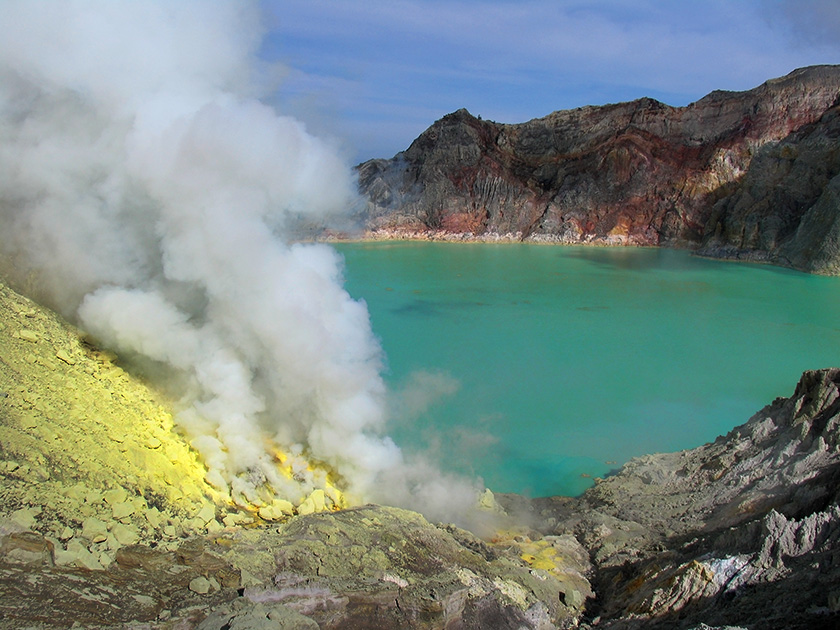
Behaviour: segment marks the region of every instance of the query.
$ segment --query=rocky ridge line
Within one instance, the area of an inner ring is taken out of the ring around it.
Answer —
[[[370,160],[358,166],[360,190],[367,203],[359,218],[368,236],[376,238],[437,238],[449,240],[525,240],[541,242],[699,247],[705,255],[771,262],[821,273],[837,273],[840,231],[837,225],[840,164],[837,127],[840,66],[816,66],[798,70],[745,92],[714,92],[685,107],[672,107],[648,98],[626,103],[561,111],[520,124],[502,124],[479,119],[463,109],[441,118],[394,158]]]

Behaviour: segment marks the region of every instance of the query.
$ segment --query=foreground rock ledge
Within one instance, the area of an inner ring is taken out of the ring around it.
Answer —
[[[50,542],[34,532],[3,537],[0,566],[0,627],[7,628],[94,627],[195,628],[210,630],[229,628],[559,628],[575,626],[587,597],[593,595],[583,575],[590,568],[585,552],[572,537],[550,539],[556,562],[539,570],[520,557],[518,543],[490,546],[470,533],[452,526],[433,526],[416,512],[371,505],[329,514],[316,514],[296,518],[280,528],[236,529],[206,539],[194,538],[172,552],[137,545],[121,549],[109,570],[89,571],[56,567]]]
[[[640,457],[577,499],[559,497],[529,501],[519,496],[499,497],[511,512],[530,512],[532,529],[488,542],[455,527],[428,523],[420,514],[389,507],[365,506],[334,513],[300,516],[279,527],[234,528],[185,540],[173,549],[130,544],[121,548],[107,571],[56,566],[53,542],[36,531],[17,531],[0,537],[0,628],[127,628],[220,630],[224,628],[668,628],[734,627],[753,628],[836,628],[840,622],[840,485],[840,369],[805,372],[791,397],[774,401],[743,425],[713,443],[689,451]]]

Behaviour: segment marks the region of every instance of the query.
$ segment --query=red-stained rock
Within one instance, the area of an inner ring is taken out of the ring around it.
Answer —
[[[818,66],[798,70],[745,92],[714,92],[687,107],[672,107],[648,98],[626,103],[561,111],[520,124],[501,124],[474,117],[463,109],[443,117],[418,137],[407,150],[388,160],[371,160],[358,166],[360,189],[369,200],[363,218],[367,229],[426,235],[468,234],[480,238],[494,235],[572,243],[591,242],[645,245],[704,246],[706,254],[732,256],[748,251],[765,252],[748,257],[806,268],[810,249],[820,249],[812,242],[838,204],[835,196],[823,200],[824,209],[812,214],[812,226],[794,239],[794,233],[839,170],[834,118],[840,87],[840,66]],[[778,183],[790,188],[790,202],[777,209]],[[794,174],[817,172],[807,180]],[[751,232],[743,226],[759,225]]]

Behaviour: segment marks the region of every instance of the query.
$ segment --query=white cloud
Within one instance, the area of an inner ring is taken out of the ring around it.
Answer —
[[[341,0],[276,3],[282,33],[295,33],[295,44],[277,52],[295,60],[309,82],[319,81],[321,98],[332,99],[331,112],[347,119],[346,127],[379,119],[392,131],[400,122],[427,127],[435,118],[422,119],[426,112],[446,113],[461,107],[504,122],[517,122],[565,108],[652,96],[675,105],[685,104],[715,89],[745,90],[801,66],[840,61],[837,46],[829,48],[830,37],[816,36],[835,25],[836,3],[810,1],[804,11],[799,3],[710,0],[691,2],[597,0],[557,2],[553,0],[502,1],[376,0],[363,3]],[[414,137],[391,138],[392,154],[407,147]],[[366,142],[370,146],[385,146],[386,137]],[[296,89],[304,83],[293,81],[290,89]],[[780,37],[782,31],[798,38]]]

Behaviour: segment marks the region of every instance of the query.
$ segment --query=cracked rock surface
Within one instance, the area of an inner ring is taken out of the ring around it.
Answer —
[[[589,604],[590,619],[598,618],[598,628],[691,627],[700,623],[761,628],[835,628],[840,622],[840,373],[839,369],[804,372],[791,397],[774,401],[741,426],[712,443],[685,452],[643,456],[627,463],[617,475],[601,481],[578,499],[534,501],[531,506],[545,531],[574,534],[589,551],[597,571],[593,580],[598,599]]]

